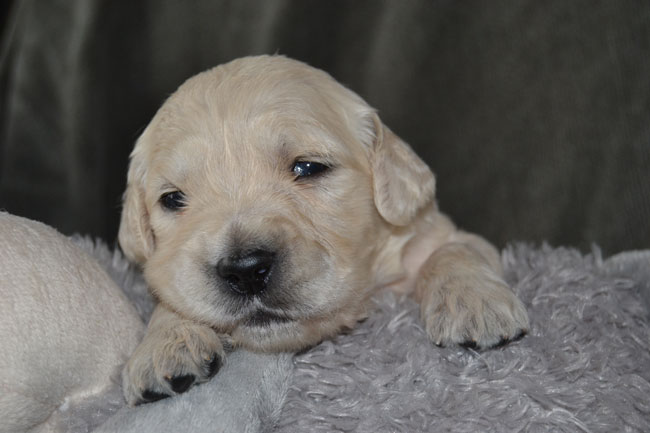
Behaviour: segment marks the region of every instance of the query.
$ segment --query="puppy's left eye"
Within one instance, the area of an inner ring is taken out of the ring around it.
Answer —
[[[184,194],[180,191],[172,191],[162,195],[160,198],[160,202],[162,206],[168,210],[176,211],[186,206],[186,199]]]
[[[326,172],[326,171],[331,168],[327,165],[321,163],[308,161],[296,161],[292,167],[292,171],[296,178],[296,179],[301,178],[312,176]]]

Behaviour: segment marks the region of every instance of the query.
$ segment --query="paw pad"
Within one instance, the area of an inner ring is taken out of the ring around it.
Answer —
[[[468,340],[458,344],[462,347],[466,349],[477,349],[478,347],[477,342],[474,340]]]
[[[146,403],[150,403],[164,399],[170,397],[170,395],[164,393],[160,393],[155,391],[149,390],[145,390],[142,394],[142,399],[135,404],[138,405]]]
[[[169,378],[165,378],[170,385],[173,391],[178,394],[186,392],[191,386],[195,382],[196,378],[193,374],[186,374],[188,375],[177,376]]]
[[[215,353],[207,365],[208,375],[209,378],[213,377],[220,369],[222,366],[222,360],[220,355]]]

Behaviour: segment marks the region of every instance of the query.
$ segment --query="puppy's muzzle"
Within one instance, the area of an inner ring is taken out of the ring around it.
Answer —
[[[243,296],[251,296],[259,294],[266,289],[270,277],[273,270],[273,265],[275,261],[275,253],[264,250],[256,250],[242,255],[235,255],[220,259],[217,265],[217,274],[233,292]]]

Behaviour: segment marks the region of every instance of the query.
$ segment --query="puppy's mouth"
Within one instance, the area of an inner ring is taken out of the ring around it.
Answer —
[[[264,310],[258,310],[243,320],[242,324],[248,327],[267,327],[273,324],[279,324],[288,323],[293,321],[293,319],[283,315]]]

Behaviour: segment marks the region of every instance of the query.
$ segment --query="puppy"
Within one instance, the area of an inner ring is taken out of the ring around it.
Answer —
[[[74,411],[77,403],[86,403],[88,398],[106,391],[118,380],[121,368],[133,351],[144,333],[144,326],[135,310],[122,291],[111,279],[96,261],[67,238],[44,224],[0,212],[0,360],[0,433],[67,431],[65,416]]]
[[[528,327],[527,311],[502,279],[498,251],[479,236],[460,231],[437,208],[434,198],[434,174],[409,146],[382,124],[374,109],[322,71],[278,55],[242,58],[201,73],[187,81],[165,102],[136,143],[131,158],[118,241],[129,258],[142,266],[148,283],[159,301],[144,339],[123,371],[125,397],[130,404],[151,401],[184,391],[214,374],[224,357],[224,342],[258,351],[285,351],[303,349],[354,325],[367,314],[367,298],[381,286],[412,294],[419,300],[425,328],[436,346],[457,344],[483,349],[520,337]]]

